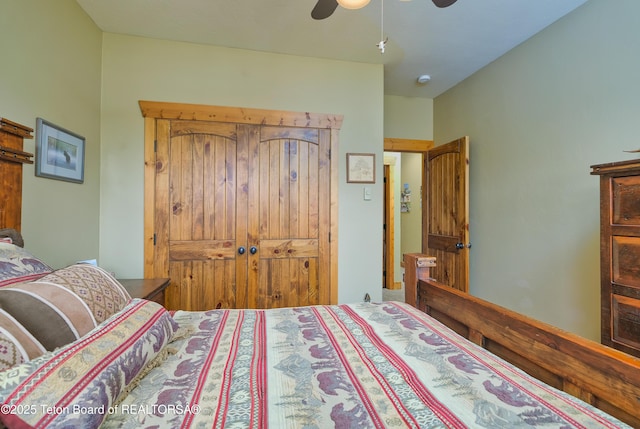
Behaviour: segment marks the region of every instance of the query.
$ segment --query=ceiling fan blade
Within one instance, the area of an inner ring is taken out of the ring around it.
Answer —
[[[440,8],[444,8],[449,6],[456,2],[458,0],[432,0],[435,5]]]
[[[317,20],[321,20],[327,18],[332,15],[338,6],[337,0],[318,0],[316,4],[311,13],[312,18]]]

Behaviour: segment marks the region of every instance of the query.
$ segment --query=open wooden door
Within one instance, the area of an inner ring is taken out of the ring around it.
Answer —
[[[471,245],[469,238],[469,206],[468,202],[469,180],[468,172],[469,166],[469,157],[468,153],[469,141],[468,136],[429,150],[425,159],[424,177],[425,201],[423,209],[423,254],[436,257],[436,266],[431,269],[431,277],[442,283],[468,293],[469,281],[469,253]]]

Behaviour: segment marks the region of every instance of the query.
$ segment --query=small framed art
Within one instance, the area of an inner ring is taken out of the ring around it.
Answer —
[[[41,118],[37,118],[36,137],[36,153],[35,172],[36,176],[78,183],[84,183],[85,142],[85,138],[77,134],[49,122]]]
[[[375,154],[371,153],[347,153],[347,183],[375,183]]]

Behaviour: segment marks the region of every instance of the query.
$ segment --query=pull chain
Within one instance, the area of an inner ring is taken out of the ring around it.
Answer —
[[[381,0],[381,41],[376,45],[382,54],[384,54],[386,45],[388,38],[384,38],[384,0]]]

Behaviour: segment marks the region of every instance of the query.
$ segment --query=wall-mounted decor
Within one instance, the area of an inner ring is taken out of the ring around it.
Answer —
[[[409,184],[405,183],[403,188],[401,192],[401,212],[404,213],[409,213],[411,209],[411,191],[409,188]]]
[[[347,183],[375,183],[375,154],[371,153],[347,153]]]
[[[78,183],[84,183],[85,138],[51,123],[41,118],[37,118],[36,137],[36,167],[35,172],[36,176]]]

